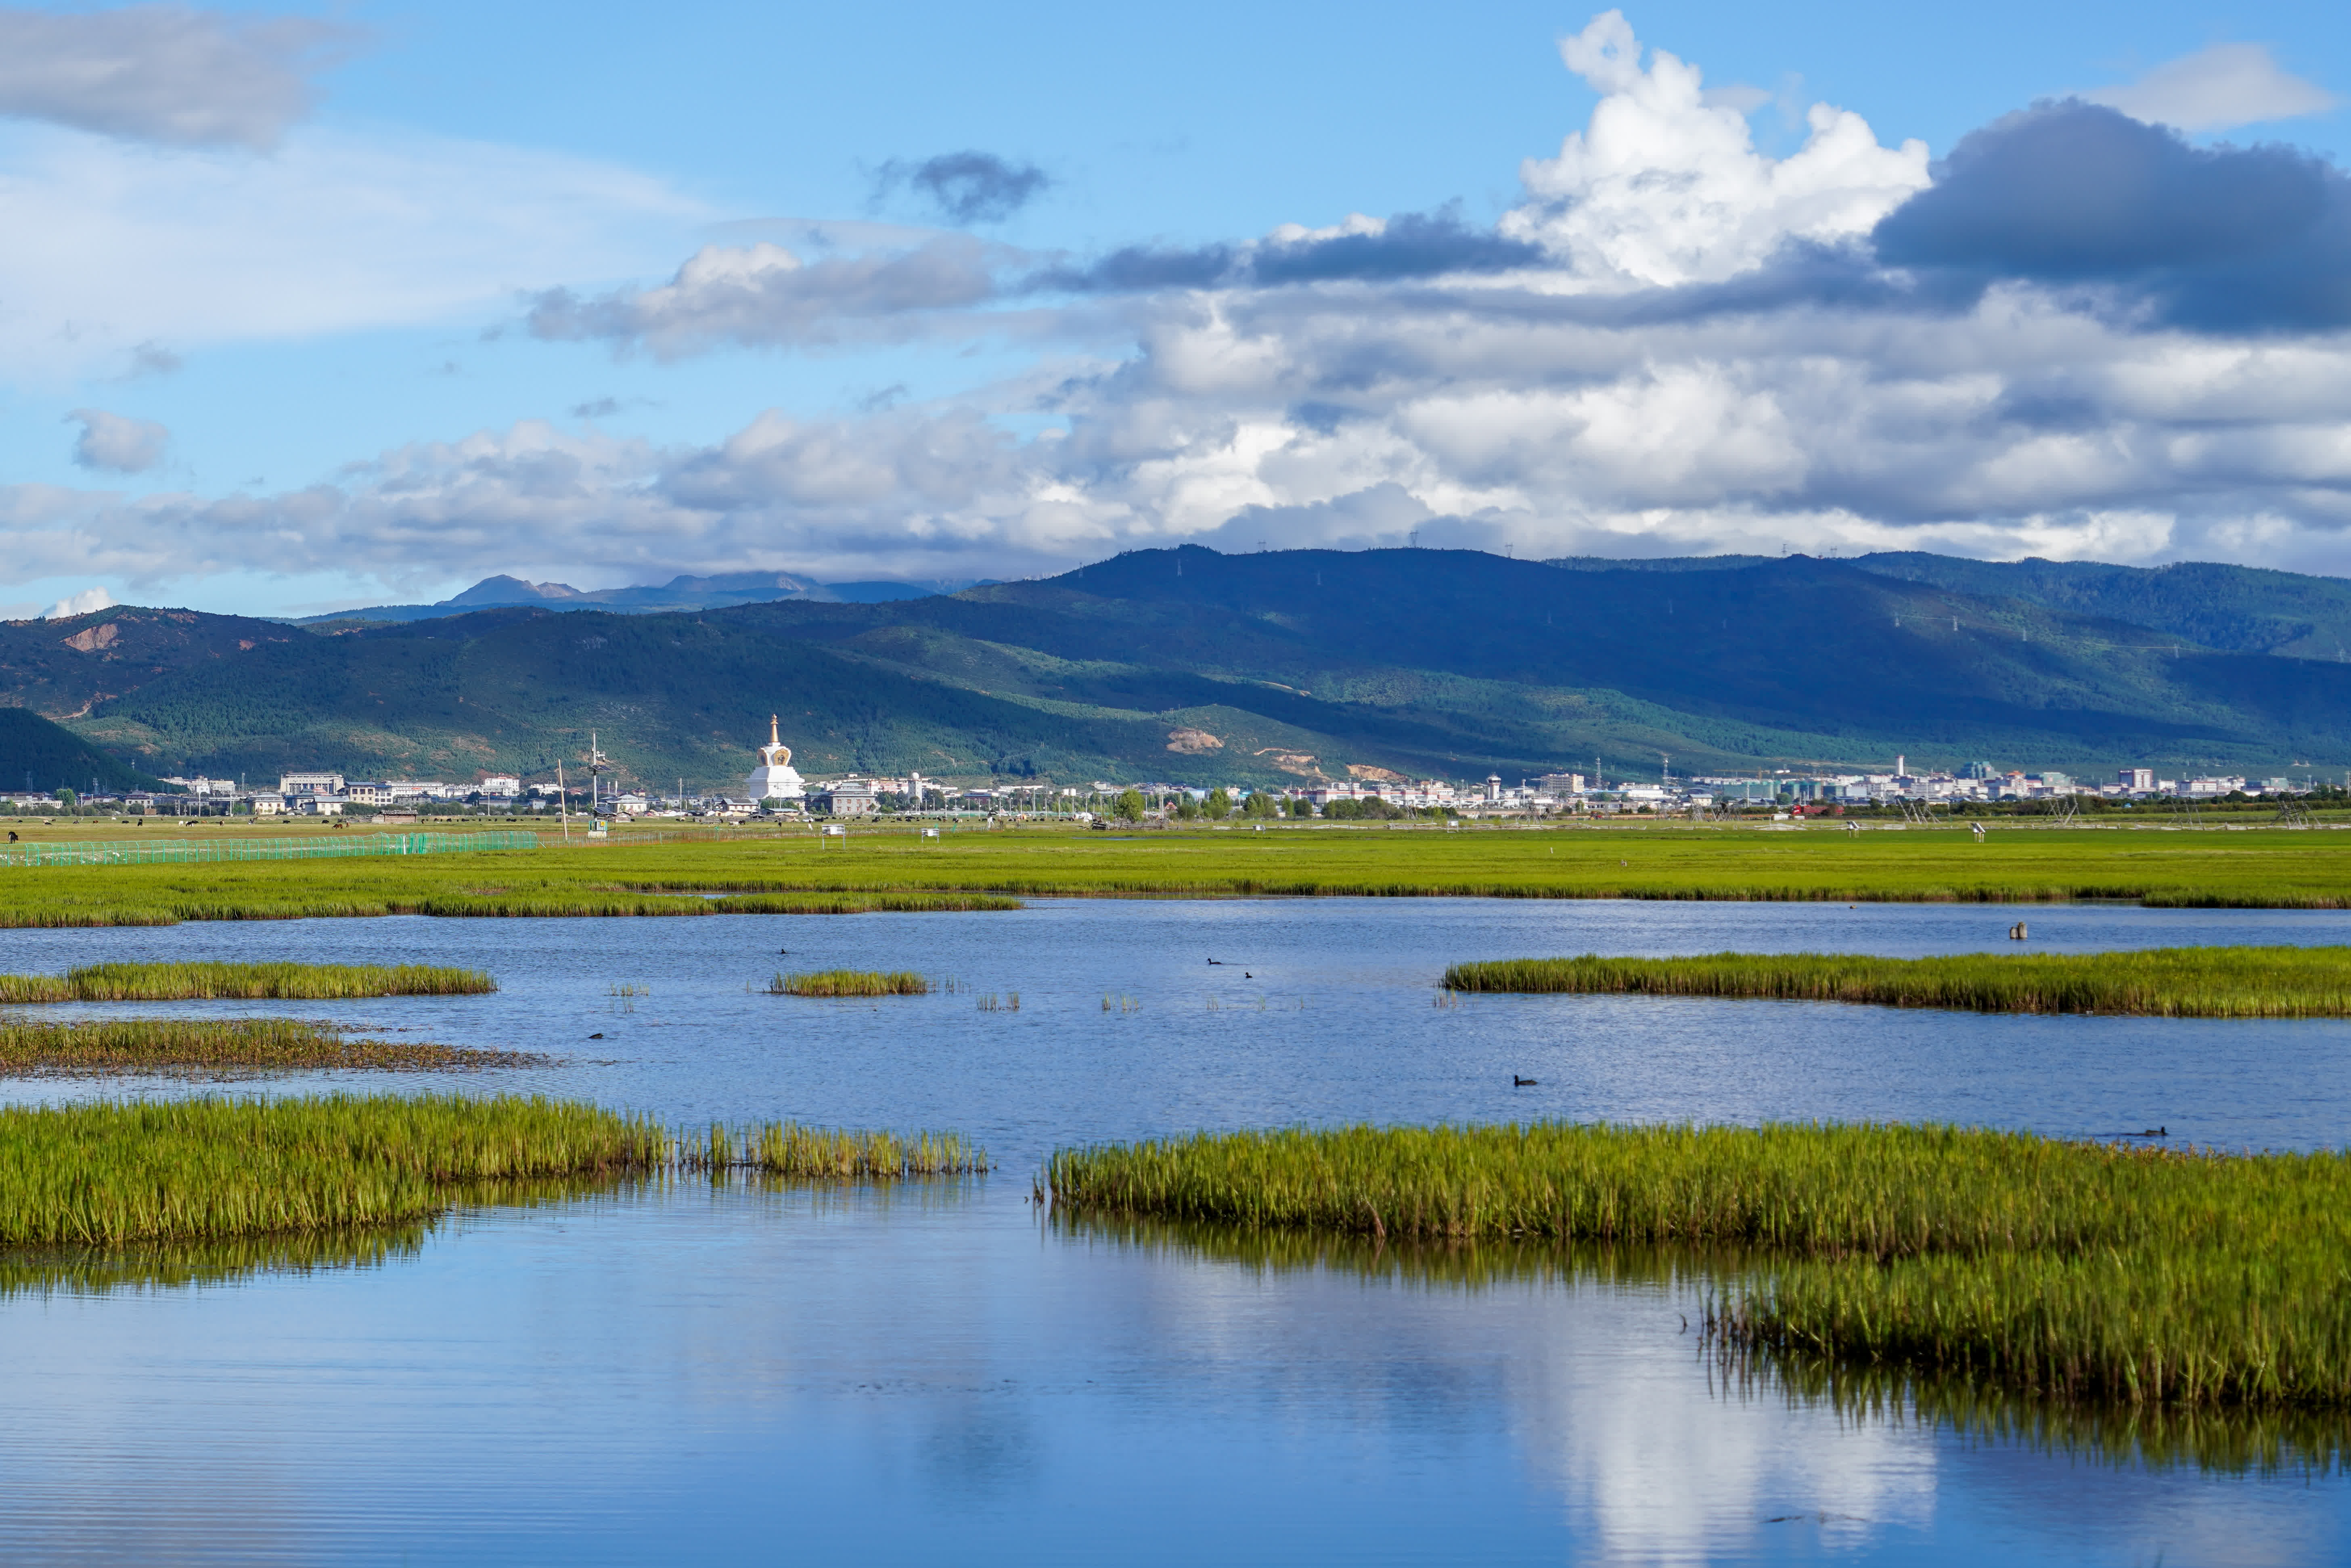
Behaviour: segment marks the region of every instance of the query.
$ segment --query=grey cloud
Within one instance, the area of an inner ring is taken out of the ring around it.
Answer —
[[[2211,45],[2194,54],[2160,65],[2136,82],[2082,94],[2089,101],[2109,105],[2138,119],[2194,131],[2208,131],[2327,112],[2341,101],[2314,84],[2283,71],[2264,45],[2238,43]]]
[[[1961,141],[1931,185],[1882,219],[1872,236],[1877,259],[1890,266],[1987,282],[2006,279],[2081,289],[2101,289],[2155,325],[2225,332],[2327,329],[2351,325],[2351,178],[2314,155],[2283,146],[2195,148],[2173,132],[2103,107],[2071,101],[2040,106],[1977,131]]]
[[[753,346],[819,346],[914,335],[922,315],[986,304],[998,288],[988,247],[963,236],[943,235],[912,248],[824,257],[808,263],[778,246],[707,247],[687,262],[669,284],[648,289],[622,289],[587,298],[560,288],[534,297],[526,321],[530,333],[542,340],[603,340],[646,346],[667,358],[728,344]]]
[[[1049,268],[1032,276],[1025,287],[1037,291],[1075,293],[1136,293],[1172,288],[1248,287],[1342,281],[1395,282],[1458,275],[1491,274],[1546,266],[1549,258],[1539,246],[1464,225],[1457,211],[1448,208],[1434,214],[1401,214],[1375,231],[1312,235],[1294,240],[1271,239],[1247,246],[1216,245],[1188,248],[1126,247],[1081,266]]]
[[[179,145],[235,145],[267,150],[314,106],[313,76],[346,53],[360,36],[348,26],[297,17],[246,18],[166,3],[84,13],[0,8],[0,114],[35,119],[128,139]]]
[[[1033,163],[1014,162],[983,152],[968,150],[937,155],[914,163],[894,160],[883,164],[875,175],[875,198],[878,202],[902,187],[914,193],[950,222],[959,225],[1003,222],[1045,193],[1055,183],[1046,172]]]
[[[131,363],[129,376],[133,379],[145,376],[163,376],[176,373],[184,364],[183,357],[161,343],[151,340],[135,345],[131,351]]]
[[[161,424],[87,407],[70,412],[67,422],[81,423],[82,430],[74,445],[74,462],[94,471],[128,475],[146,472],[162,463],[170,432]]]

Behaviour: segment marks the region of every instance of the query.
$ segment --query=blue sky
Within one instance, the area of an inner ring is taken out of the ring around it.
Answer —
[[[892,6],[522,5],[0,9],[0,193],[15,260],[0,256],[0,600],[15,616],[103,599],[271,613],[444,594],[494,570],[595,586],[733,569],[918,579],[1045,572],[1142,544],[1383,544],[1410,534],[1539,554],[1898,548],[2351,569],[2351,356],[2323,279],[2351,256],[2339,177],[2351,91],[2342,7],[1970,7],[1638,5],[1613,20],[1533,5]],[[2105,158],[2143,173],[2154,205],[2061,266],[2010,229],[2072,220],[2022,189],[2047,165],[2105,190]],[[2272,232],[2234,259],[2166,251],[2177,232]],[[2004,117],[2074,94],[2105,106],[2018,125]],[[2250,220],[2229,203],[2268,181],[2292,187]]]

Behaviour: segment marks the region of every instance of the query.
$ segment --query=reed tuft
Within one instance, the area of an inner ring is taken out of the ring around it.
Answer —
[[[991,1168],[985,1152],[956,1134],[923,1132],[905,1139],[890,1133],[812,1127],[787,1120],[735,1132],[713,1123],[699,1155],[680,1155],[682,1166],[713,1171],[745,1169],[782,1177],[829,1180],[862,1180],[983,1174]]]
[[[778,972],[768,987],[768,994],[822,998],[852,998],[927,994],[931,988],[929,981],[922,975],[907,971],[883,972],[835,969],[786,976]]]

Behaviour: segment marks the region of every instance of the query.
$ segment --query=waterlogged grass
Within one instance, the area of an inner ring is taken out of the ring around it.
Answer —
[[[646,1124],[592,1106],[533,1098],[319,1096],[262,1102],[208,1099],[0,1110],[0,1245],[103,1246],[398,1224],[438,1215],[466,1183],[610,1176],[654,1166],[666,1150],[664,1136]]]
[[[926,977],[908,971],[885,972],[831,969],[788,976],[777,973],[768,988],[768,994],[818,998],[858,998],[928,994],[932,988]]]
[[[1582,956],[1468,963],[1448,967],[1441,984],[1449,992],[1635,994],[1829,1001],[2017,1013],[2091,1013],[2193,1018],[2306,1018],[2351,1016],[2351,946],[2233,946],[2175,948],[2077,955],[2013,954],[1896,958],[1848,955],[1734,953],[1667,958]]]
[[[714,1124],[699,1145],[680,1145],[679,1163],[683,1167],[710,1171],[747,1170],[782,1177],[826,1180],[864,1180],[984,1174],[991,1168],[985,1151],[952,1133],[919,1133],[904,1138],[891,1133],[814,1127],[788,1121],[737,1130]]]
[[[2058,1142],[2027,1135],[1928,1126],[1625,1127],[1548,1124],[1525,1126],[1344,1129],[1232,1134],[1057,1152],[1048,1166],[1053,1202],[1078,1214],[1137,1215],[1268,1228],[1294,1228],[1412,1239],[1541,1239],[1752,1249],[1760,1260],[1734,1270],[1706,1313],[1720,1344],[1845,1364],[1883,1364],[2049,1398],[2185,1406],[2351,1406],[2351,1292],[2343,1285],[2351,1247],[2351,1156],[2332,1154],[2216,1157]]]
[[[1282,824],[1261,833],[1160,831],[1131,838],[1046,827],[956,831],[935,841],[877,827],[826,848],[811,832],[752,830],[728,840],[576,845],[451,857],[219,864],[0,868],[0,925],[140,925],[185,920],[392,915],[622,916],[1011,908],[1024,896],[1444,895],[1562,898],[2019,902],[2104,898],[2162,906],[2351,908],[2351,833],[2277,829],[2238,831],[1994,826],[1983,840],[1952,830],[1771,831],[1741,825],[1650,825],[1446,830]]]
[[[203,962],[199,963],[110,963],[77,967],[62,977],[0,975],[0,1003],[45,1003],[79,1001],[218,999],[340,999],[421,995],[472,995],[496,991],[496,980],[484,972],[447,967]]]
[[[454,1047],[425,1041],[392,1041],[350,1039],[333,1028],[299,1020],[270,1019],[148,1019],[49,1023],[0,1023],[0,1077],[57,1077],[131,1075],[213,1076],[323,1069],[408,1071],[443,1071],[546,1065],[549,1059],[540,1054]]]

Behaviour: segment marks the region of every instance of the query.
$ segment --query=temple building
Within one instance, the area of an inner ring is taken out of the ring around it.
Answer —
[[[779,799],[798,804],[805,794],[801,776],[790,766],[791,749],[780,742],[776,716],[771,716],[771,734],[769,743],[756,749],[760,764],[747,778],[748,797],[755,802]]]

